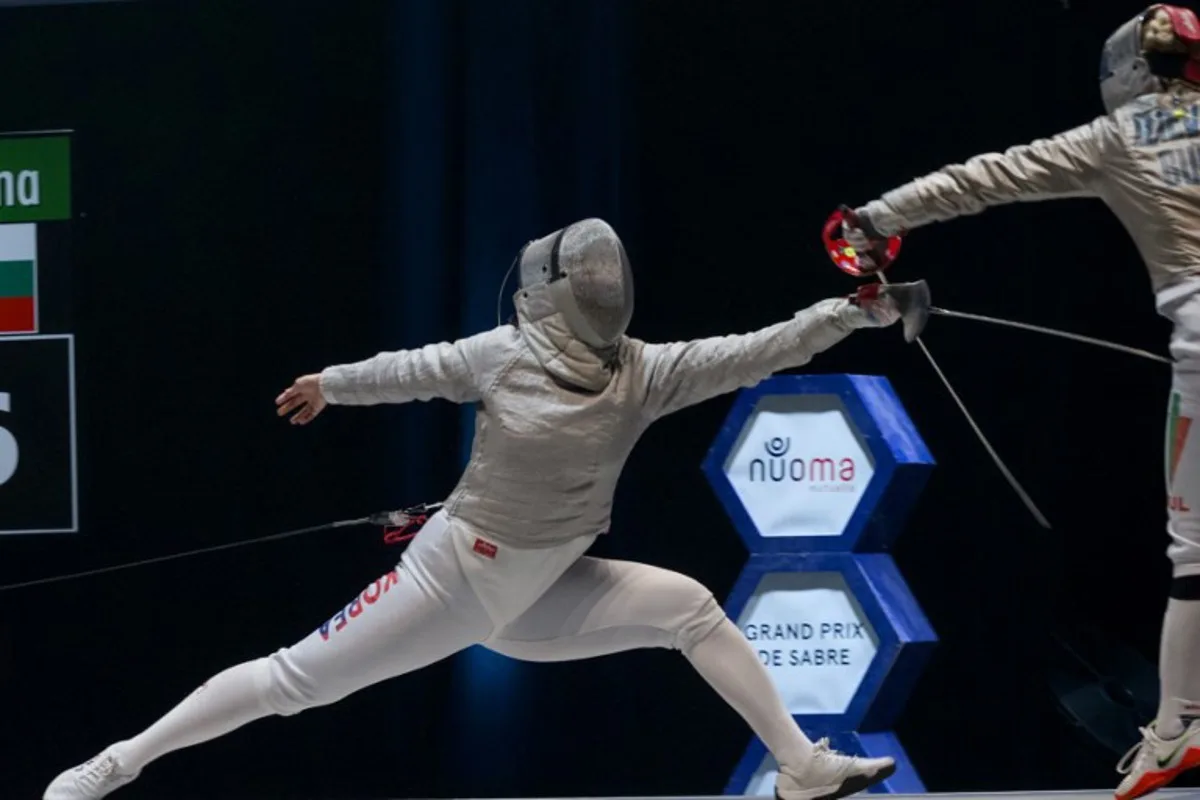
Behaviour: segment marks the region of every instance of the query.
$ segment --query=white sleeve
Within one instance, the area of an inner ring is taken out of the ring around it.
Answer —
[[[640,344],[640,354],[634,361],[645,411],[654,419],[740,388],[753,386],[777,371],[802,366],[849,335],[857,326],[850,321],[849,304],[844,298],[823,301],[799,312],[790,320],[749,333],[662,344]]]
[[[1052,137],[1012,148],[1004,152],[979,155],[961,164],[950,165],[889,192],[861,209],[881,235],[890,235],[931,223],[979,213],[990,207],[1016,202],[1032,202],[1058,198],[1098,196],[1106,150],[1118,142],[1117,122],[1104,115],[1087,124]]]
[[[458,403],[469,403],[481,400],[486,387],[487,376],[494,371],[490,368],[503,354],[503,329],[499,328],[451,343],[445,342],[427,345],[417,349],[381,353],[365,361],[326,368],[321,374],[320,383],[323,396],[330,404],[351,405],[373,405],[383,403],[401,403],[439,398]]]

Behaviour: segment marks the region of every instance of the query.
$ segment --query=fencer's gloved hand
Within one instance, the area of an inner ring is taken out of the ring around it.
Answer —
[[[906,341],[912,342],[920,335],[929,317],[931,305],[931,295],[925,280],[910,283],[890,284],[871,283],[861,286],[857,292],[849,298],[850,307],[866,318],[855,327],[884,327],[902,321]]]
[[[880,235],[863,209],[856,210],[842,205],[841,210],[843,215],[842,236],[855,251],[859,261],[859,267],[864,274],[870,274],[877,271],[889,263],[886,255],[888,242],[887,237]]]
[[[850,314],[855,327],[888,327],[901,319],[900,309],[894,298],[887,293],[885,284],[871,283],[860,287],[857,292],[848,298],[851,307]]]

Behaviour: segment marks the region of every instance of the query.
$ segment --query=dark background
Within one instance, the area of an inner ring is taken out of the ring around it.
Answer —
[[[1093,0],[838,2],[345,2],[206,1],[0,9],[0,130],[77,129],[72,302],[78,355],[82,534],[0,539],[0,584],[241,539],[446,495],[462,463],[463,413],[446,404],[337,411],[299,431],[275,419],[271,399],[298,374],[391,349],[468,334],[493,325],[496,288],[521,243],[587,214],[609,218],[623,234],[638,275],[637,337],[659,340],[750,330],[854,285],[822,255],[818,229],[836,203],[857,203],[947,162],[1057,132],[1101,113],[1095,70],[1103,38],[1141,5]],[[976,415],[1056,527],[1038,529],[996,471],[918,352],[893,332],[855,336],[812,364],[812,371],[887,374],[940,463],[894,555],[942,640],[898,730],[931,791],[1112,787],[1114,758],[1068,728],[1046,683],[1054,635],[1092,626],[1154,658],[1167,578],[1160,443],[1170,371],[1161,365],[1015,332],[935,318],[925,338]],[[317,711],[268,721],[153,765],[128,797],[524,796],[720,793],[750,733],[674,652],[631,653],[589,663],[531,667],[472,652]],[[210,674],[303,637],[398,559],[370,530],[345,530],[0,596],[0,748],[6,797],[34,797],[56,772],[143,728]],[[1165,353],[1169,326],[1155,315],[1148,281],[1126,233],[1098,202],[1077,201],[1007,208],[912,234],[895,276],[929,279],[939,305],[1058,326]],[[631,458],[602,554],[639,559],[693,574],[723,598],[747,555],[698,468],[731,400],[722,398],[665,420],[648,434]]]

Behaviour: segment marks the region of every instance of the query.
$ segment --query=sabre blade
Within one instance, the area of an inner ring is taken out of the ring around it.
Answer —
[[[1143,350],[1097,338],[1027,323],[935,307],[930,307],[930,313],[941,316],[968,320],[1029,331],[1092,345],[1167,364],[1173,363],[1171,359]]]
[[[978,425],[922,340],[918,338],[917,343],[976,435],[1008,482],[1038,523],[1044,528],[1051,529],[1051,524],[1007,467]]]
[[[968,422],[975,434],[1005,478],[1038,523],[1045,529],[1052,529],[1050,523],[1003,461],[972,416],[920,336],[914,339],[937,375]],[[876,274],[881,283],[888,284],[887,278],[881,272]],[[930,311],[935,314],[942,310],[931,307]]]
[[[276,541],[312,533],[366,524],[371,520],[364,518],[344,520],[212,546],[77,572],[58,575],[0,586],[0,593],[20,589],[106,574],[133,568],[155,564],[257,544]]]

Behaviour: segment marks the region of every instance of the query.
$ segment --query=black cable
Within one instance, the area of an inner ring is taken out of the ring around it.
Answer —
[[[383,515],[372,516],[317,525],[251,539],[187,551],[170,555],[157,557],[79,572],[5,585],[0,585],[0,592],[4,592],[114,572],[141,566],[158,563],[255,544],[279,540],[332,529],[375,523],[376,518]]]

